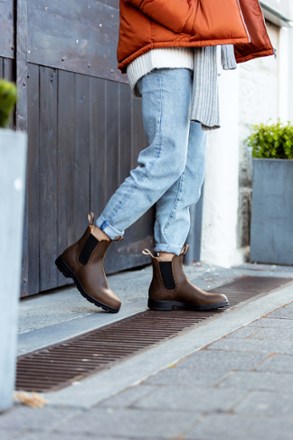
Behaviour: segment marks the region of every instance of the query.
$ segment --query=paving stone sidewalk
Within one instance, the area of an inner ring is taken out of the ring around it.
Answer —
[[[125,439],[211,440],[240,439],[261,440],[291,440],[293,429],[293,302],[209,345],[174,365],[150,377],[145,381],[120,393],[87,410],[47,406],[42,409],[34,409],[18,406],[0,417],[0,440],[50,440],[86,440],[94,439],[103,440]]]

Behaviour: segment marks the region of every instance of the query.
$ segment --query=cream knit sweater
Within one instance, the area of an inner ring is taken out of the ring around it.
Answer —
[[[139,96],[136,86],[137,82],[145,75],[155,69],[168,68],[185,68],[193,70],[193,49],[187,48],[172,48],[155,49],[151,50],[135,59],[132,63],[129,64],[127,68],[127,73],[130,86],[137,96]]]

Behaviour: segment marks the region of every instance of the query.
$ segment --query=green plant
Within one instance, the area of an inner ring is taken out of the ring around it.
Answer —
[[[17,99],[17,92],[15,84],[5,80],[0,79],[0,128],[5,128],[9,124],[10,118],[15,106]]]
[[[255,158],[266,158],[289,159],[293,159],[293,125],[289,122],[285,124],[279,121],[277,123],[271,124],[256,124],[251,126],[252,130],[251,134],[245,141],[246,145],[252,148],[252,156]]]

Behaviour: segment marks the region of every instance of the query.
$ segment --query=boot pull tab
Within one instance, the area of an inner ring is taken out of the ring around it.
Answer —
[[[189,244],[184,244],[181,250],[181,254],[180,252],[181,255],[185,255],[187,252],[189,248]]]
[[[148,256],[153,257],[151,258],[155,258],[155,257],[150,250],[145,248],[145,249],[142,250],[142,254]]]
[[[91,211],[88,215],[88,219],[89,225],[93,225],[94,224],[94,220],[95,214],[92,212]]]

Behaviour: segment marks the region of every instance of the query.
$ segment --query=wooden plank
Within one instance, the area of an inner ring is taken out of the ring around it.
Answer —
[[[119,167],[120,169],[119,161],[121,157],[119,153],[120,117],[121,112],[119,103],[120,93],[120,89],[119,84],[107,81],[106,86],[105,115],[106,113],[106,147],[105,154],[107,174],[106,185],[106,201],[108,201],[119,185]],[[120,243],[118,242],[114,242],[106,256],[105,261],[105,268],[107,273],[111,273],[123,268],[125,264],[125,259],[123,255],[119,255]]]
[[[53,0],[49,2],[45,0],[29,1],[29,14],[30,18],[28,60],[31,62],[87,75],[118,81],[127,82],[126,76],[121,74],[117,69],[116,50],[118,37],[119,15],[118,9],[95,0],[89,0],[85,3],[78,0],[70,0],[70,9],[67,3],[59,0]]]
[[[3,61],[3,77],[9,80],[14,82],[16,81],[16,77],[15,66],[14,60],[4,58]]]
[[[22,296],[26,296],[27,294],[38,293],[40,289],[39,246],[40,239],[39,230],[39,194],[40,179],[39,170],[39,145],[40,141],[39,124],[39,66],[30,65],[28,69],[28,89],[29,111],[30,117],[28,121],[28,161],[27,168],[29,171],[27,174],[27,213],[28,219],[26,231],[27,241],[27,263],[26,267],[27,273],[24,274],[22,282]]]
[[[16,129],[27,131],[27,62],[28,38],[27,31],[28,33],[27,12],[27,0],[17,0],[17,4],[16,41],[16,72],[18,95],[18,99],[16,107]]]
[[[131,166],[131,128],[132,130],[131,121],[131,109],[132,111],[131,101],[132,99],[130,87],[128,85],[120,84],[119,89],[119,100],[118,104],[119,108],[119,156],[118,160],[119,170],[118,178],[120,183],[128,176]]]
[[[74,171],[75,131],[75,120],[76,116],[75,107],[75,74],[69,72],[59,71],[58,76],[58,144],[57,158],[58,166],[58,180],[57,197],[58,211],[57,215],[58,229],[58,249],[57,254],[61,253],[67,247],[72,244],[76,237],[74,223]],[[58,285],[73,282],[70,280],[66,279],[57,271],[58,281]]]
[[[90,174],[90,166],[89,162],[90,154],[90,95],[89,78],[81,75],[76,75],[75,104],[76,108],[75,121],[75,145],[73,169],[74,183],[73,187],[74,195],[74,213],[73,217],[75,238],[79,238],[87,225],[87,215],[89,210]]]
[[[16,83],[15,61],[14,60],[5,58],[4,60],[3,58],[3,77],[8,80]],[[9,128],[14,129],[16,124],[16,117],[15,110],[9,124]]]
[[[57,115],[57,71],[40,66],[40,158],[39,162],[40,176],[40,229],[40,290],[46,290],[56,287],[57,283],[57,272],[54,263],[54,256],[57,255],[57,219],[57,149],[57,126],[58,122]]]
[[[18,99],[16,107],[15,123],[16,129],[20,130],[27,131],[28,127],[27,122],[27,73],[28,75],[27,66],[27,0],[17,0],[16,5],[16,19],[14,32],[16,33],[16,48],[15,52],[16,60],[16,81],[18,93]],[[29,228],[28,207],[29,203],[28,198],[28,186],[26,190],[26,195],[24,219],[23,250],[22,279],[22,285],[21,287],[22,295],[28,294],[28,290],[29,253],[28,232]],[[27,177],[30,171],[28,162],[27,169]]]
[[[105,111],[106,89],[106,81],[103,79],[91,78],[90,85],[90,91],[91,99],[90,103],[91,109],[91,124],[90,131],[91,135],[90,140],[90,192],[90,209],[98,216],[104,208],[106,201],[106,178],[107,174],[106,151],[106,115]]]
[[[106,106],[105,110],[106,116],[106,153],[107,171],[106,194],[108,200],[117,188],[118,184],[118,167],[119,169],[118,160],[118,125],[119,121],[118,100],[119,84],[113,82],[107,81],[106,86]]]
[[[13,11],[14,4],[14,0],[0,0],[0,30],[1,28],[0,37],[0,56],[2,57],[14,59],[14,9]]]
[[[0,78],[6,79],[10,81],[15,81],[15,77],[14,60],[9,59],[0,57]]]

